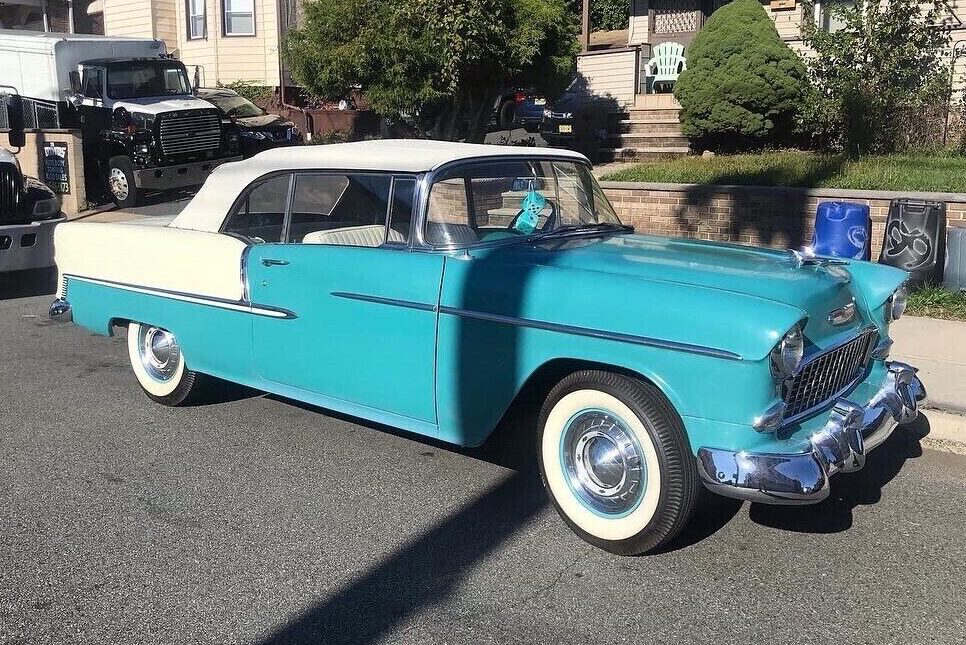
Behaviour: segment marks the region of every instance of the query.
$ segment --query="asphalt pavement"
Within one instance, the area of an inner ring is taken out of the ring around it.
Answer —
[[[48,296],[0,302],[0,643],[790,643],[966,643],[966,456],[929,449],[928,417],[914,429],[897,433],[871,456],[863,472],[836,478],[831,499],[815,507],[785,508],[708,502],[697,522],[666,553],[640,558],[615,557],[587,545],[571,534],[548,505],[522,448],[504,436],[478,450],[462,451],[255,392],[228,392],[215,404],[179,409],[159,407],[142,394],[131,375],[124,340],[93,336],[80,328],[47,322]]]

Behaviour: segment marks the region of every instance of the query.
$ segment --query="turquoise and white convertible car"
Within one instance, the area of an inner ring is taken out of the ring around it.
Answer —
[[[417,141],[377,141],[266,151],[246,161],[221,165],[169,227],[73,223],[57,227],[54,246],[62,283],[50,314],[104,335],[125,327],[132,369],[148,397],[170,406],[201,397],[213,379],[230,381],[467,447],[481,444],[515,404],[540,408],[533,434],[545,488],[563,519],[584,540],[617,554],[638,554],[664,546],[690,520],[702,487],[717,494],[769,504],[808,504],[826,498],[832,475],[862,469],[867,455],[899,426],[914,419],[925,391],[913,367],[889,360],[889,323],[904,312],[903,272],[890,267],[792,252],[642,235],[621,224],[582,155],[566,151]]]

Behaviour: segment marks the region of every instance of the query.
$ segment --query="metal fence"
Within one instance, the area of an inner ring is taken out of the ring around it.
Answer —
[[[56,102],[23,97],[21,101],[24,114],[24,128],[29,129],[60,129],[61,125],[58,106]],[[0,94],[0,129],[9,129],[9,118],[7,108],[9,94]]]

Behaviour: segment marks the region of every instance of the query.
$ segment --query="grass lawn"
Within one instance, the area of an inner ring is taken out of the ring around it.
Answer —
[[[907,312],[911,315],[966,321],[966,292],[955,292],[933,286],[927,286],[911,293],[909,298]]]
[[[789,151],[728,156],[718,155],[707,159],[695,156],[640,164],[605,175],[604,180],[733,185],[815,187],[902,191],[966,192],[966,156],[936,155],[868,157],[858,161],[851,161],[841,156]]]

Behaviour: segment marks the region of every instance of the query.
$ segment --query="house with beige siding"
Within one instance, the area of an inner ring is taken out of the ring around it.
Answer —
[[[288,13],[294,14],[295,3],[289,0],[100,0],[105,35],[160,38],[165,42],[168,52],[184,62],[191,74],[196,72],[200,85],[209,87],[241,80],[272,87],[279,87],[282,76],[279,51],[280,26],[284,28]]]
[[[583,0],[581,51],[577,60],[577,73],[584,77],[589,93],[606,98],[623,110],[623,118],[608,153],[610,157],[627,159],[664,157],[687,153],[687,143],[676,124],[679,107],[672,94],[649,94],[646,69],[654,47],[660,43],[675,42],[684,45],[686,59],[687,49],[710,15],[730,0],[631,0],[627,29],[608,32],[589,33],[590,0]],[[808,54],[803,38],[803,25],[809,20],[826,30],[838,27],[836,15],[828,9],[830,4],[856,1],[852,0],[819,0],[813,4],[797,0],[761,0],[766,11],[774,22],[779,35],[792,49],[802,55]],[[966,0],[945,0],[946,20],[951,29],[950,57],[954,57],[951,81],[954,104],[963,99],[966,86]]]

